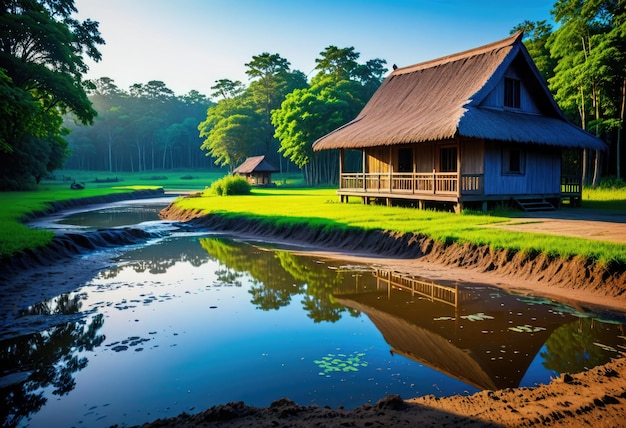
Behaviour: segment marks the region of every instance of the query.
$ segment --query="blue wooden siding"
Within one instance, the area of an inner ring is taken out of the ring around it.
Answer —
[[[522,195],[560,193],[561,159],[560,150],[544,146],[520,144],[514,147],[521,149],[525,157],[525,171],[521,174],[503,174],[503,156],[502,143],[491,142],[486,144],[485,155],[484,189],[485,195]]]
[[[525,86],[524,81],[515,70],[512,66],[505,72],[505,77],[520,79],[520,107],[519,111],[527,113],[539,114],[541,113],[531,94]],[[504,109],[504,90],[505,87],[504,78],[498,82],[496,86],[487,96],[481,104],[482,107],[487,107],[500,109]]]

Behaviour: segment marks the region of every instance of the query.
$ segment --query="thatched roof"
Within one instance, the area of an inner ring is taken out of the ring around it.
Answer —
[[[265,156],[256,156],[247,158],[244,162],[233,171],[233,173],[242,174],[248,174],[256,172],[279,172],[279,170],[269,163],[265,158]]]
[[[345,148],[361,148],[453,139],[458,136],[491,139],[511,142],[544,144],[565,147],[585,147],[604,150],[606,146],[601,140],[570,123],[559,109],[522,42],[522,31],[513,36],[485,46],[411,66],[396,69],[389,75],[358,116],[350,122],[317,140],[313,146],[314,150]],[[542,110],[542,115],[481,107],[481,103],[496,87],[512,63],[523,72],[523,83],[531,93],[536,104]]]

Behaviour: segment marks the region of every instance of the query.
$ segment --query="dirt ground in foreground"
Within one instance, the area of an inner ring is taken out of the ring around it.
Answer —
[[[620,243],[626,243],[626,213],[616,210],[599,211],[582,208],[563,208],[559,210],[523,213],[507,222],[491,225],[491,227],[523,232],[531,232],[574,237]]]
[[[184,414],[175,418],[160,420],[143,425],[143,427],[198,427],[203,426],[226,427],[427,427],[453,426],[474,427],[586,426],[595,427],[617,427],[626,425],[626,358],[621,358],[606,365],[573,375],[565,374],[554,380],[550,384],[531,389],[527,388],[508,389],[496,391],[483,391],[470,396],[454,396],[442,398],[428,396],[405,400],[398,396],[386,396],[374,405],[365,405],[353,410],[323,408],[312,406],[300,406],[287,399],[277,400],[266,408],[255,408],[240,402],[215,406],[195,415]]]

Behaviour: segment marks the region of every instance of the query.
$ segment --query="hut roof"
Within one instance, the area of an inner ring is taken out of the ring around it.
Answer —
[[[522,42],[523,31],[497,42],[470,50],[392,71],[356,118],[350,122],[317,140],[312,146],[315,151],[327,149],[374,147],[452,139],[458,136],[490,139],[522,143],[533,143],[567,147],[585,147],[605,150],[606,146],[601,140],[569,122],[557,105]],[[523,81],[541,111],[541,115],[483,107],[481,103],[503,78],[506,71],[513,64],[523,72]]]
[[[255,172],[278,172],[279,170],[269,163],[265,158],[265,156],[256,156],[247,158],[244,162],[233,171],[234,173],[245,174],[249,174]]]

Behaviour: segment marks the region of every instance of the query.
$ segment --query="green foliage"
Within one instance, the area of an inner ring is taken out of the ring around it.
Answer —
[[[99,114],[93,125],[88,127],[74,123],[71,117],[66,117],[65,126],[73,131],[68,138],[72,154],[65,165],[67,169],[87,169],[115,171],[145,171],[159,169],[198,168],[211,166],[199,148],[201,141],[198,135],[198,124],[206,114],[206,110],[212,103],[203,95],[194,90],[185,95],[177,96],[162,82],[154,80],[144,84],[133,84],[128,92],[117,87],[112,79],[105,77],[92,82],[93,86],[90,93],[90,99]]]
[[[335,81],[333,76],[324,76],[316,79],[315,83],[309,88],[294,91],[287,96],[279,109],[272,111],[272,121],[276,129],[276,136],[281,142],[280,152],[301,168],[306,167],[307,179],[307,184],[333,183],[337,178],[334,168],[328,168],[328,163],[336,163],[337,153],[314,153],[312,147],[314,141],[351,120],[355,117],[365,104],[367,100],[363,98],[363,88],[358,82],[351,80]],[[331,162],[322,162],[332,155]],[[326,176],[320,171],[326,171]]]
[[[1,97],[0,108],[0,149],[6,154],[0,158],[0,189],[11,190],[26,188],[41,180],[46,174],[61,167],[64,159],[68,154],[62,126],[62,114],[72,111],[81,123],[92,123],[96,113],[87,97],[81,75],[87,70],[83,56],[87,56],[97,61],[101,58],[96,46],[104,43],[98,31],[98,23],[88,20],[81,22],[72,17],[76,10],[73,0],[45,1],[9,0],[0,5],[0,88]]]
[[[240,176],[232,176],[228,175],[212,183],[210,189],[211,193],[219,196],[240,195],[245,195],[250,194],[251,186],[246,179]]]

